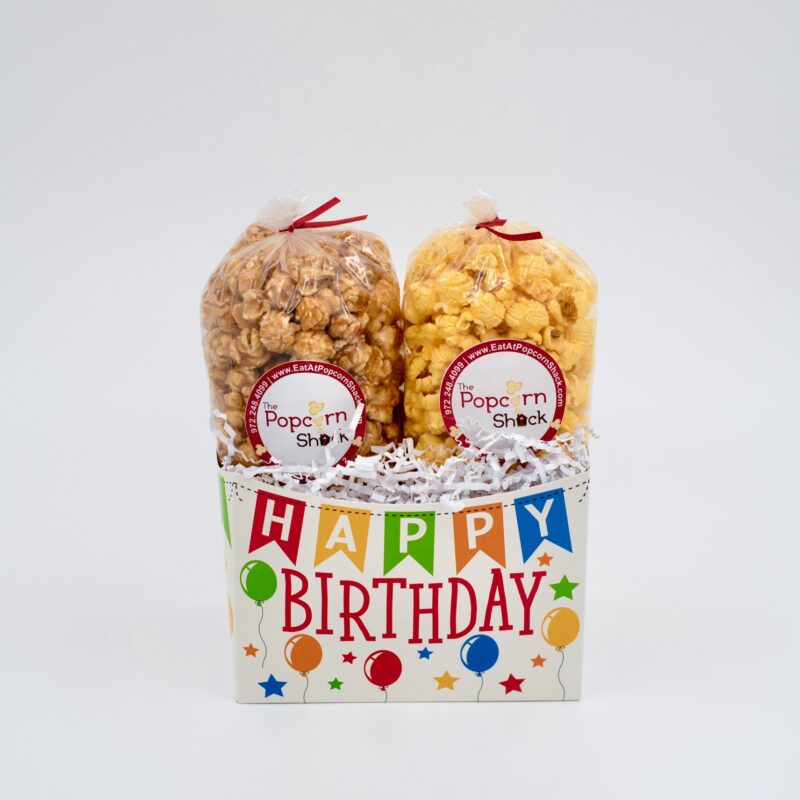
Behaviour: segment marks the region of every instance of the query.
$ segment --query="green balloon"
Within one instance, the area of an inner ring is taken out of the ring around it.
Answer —
[[[273,569],[265,562],[258,560],[252,560],[244,564],[240,573],[240,584],[246,595],[258,603],[264,602],[272,597],[277,589],[277,577]]]

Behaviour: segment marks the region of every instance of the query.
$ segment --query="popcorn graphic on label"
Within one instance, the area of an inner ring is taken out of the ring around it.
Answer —
[[[325,406],[325,402],[314,401],[310,401],[308,404],[309,414],[314,415],[319,414],[323,410]]]
[[[522,382],[510,380],[506,382],[506,391],[508,395],[512,395],[520,391],[522,387]]]

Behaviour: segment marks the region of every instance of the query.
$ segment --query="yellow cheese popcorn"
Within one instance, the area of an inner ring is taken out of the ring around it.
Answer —
[[[594,363],[596,280],[585,263],[573,251],[546,235],[537,240],[507,240],[476,224],[497,219],[492,203],[482,200],[470,205],[473,221],[437,231],[412,253],[406,278],[404,300],[406,366],[404,435],[411,437],[429,460],[441,462],[458,447],[446,429],[438,406],[441,380],[450,363],[460,354],[477,343],[497,339],[519,339],[545,349],[563,370],[566,386],[566,403],[562,421],[551,426],[561,432],[589,423],[591,382]],[[498,222],[491,226],[505,235],[534,231],[528,224]]]

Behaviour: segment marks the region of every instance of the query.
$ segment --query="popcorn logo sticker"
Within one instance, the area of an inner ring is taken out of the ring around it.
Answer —
[[[329,465],[342,463],[354,457],[363,438],[366,426],[364,393],[355,378],[342,368],[329,363],[302,360],[278,365],[265,372],[254,385],[246,405],[245,420],[246,432],[254,450],[265,464]]]
[[[467,431],[501,432],[513,429],[532,438],[547,440],[555,435],[563,418],[566,402],[566,385],[562,371],[553,358],[542,348],[521,340],[511,339],[498,339],[481,343],[467,349],[450,364],[443,376],[440,393],[440,409],[446,428],[454,439],[463,445],[468,444]]]

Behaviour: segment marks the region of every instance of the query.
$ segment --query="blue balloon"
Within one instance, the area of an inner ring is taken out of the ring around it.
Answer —
[[[461,647],[460,654],[461,661],[467,669],[479,675],[494,666],[499,656],[499,648],[495,640],[488,635],[478,634],[467,638]]]

